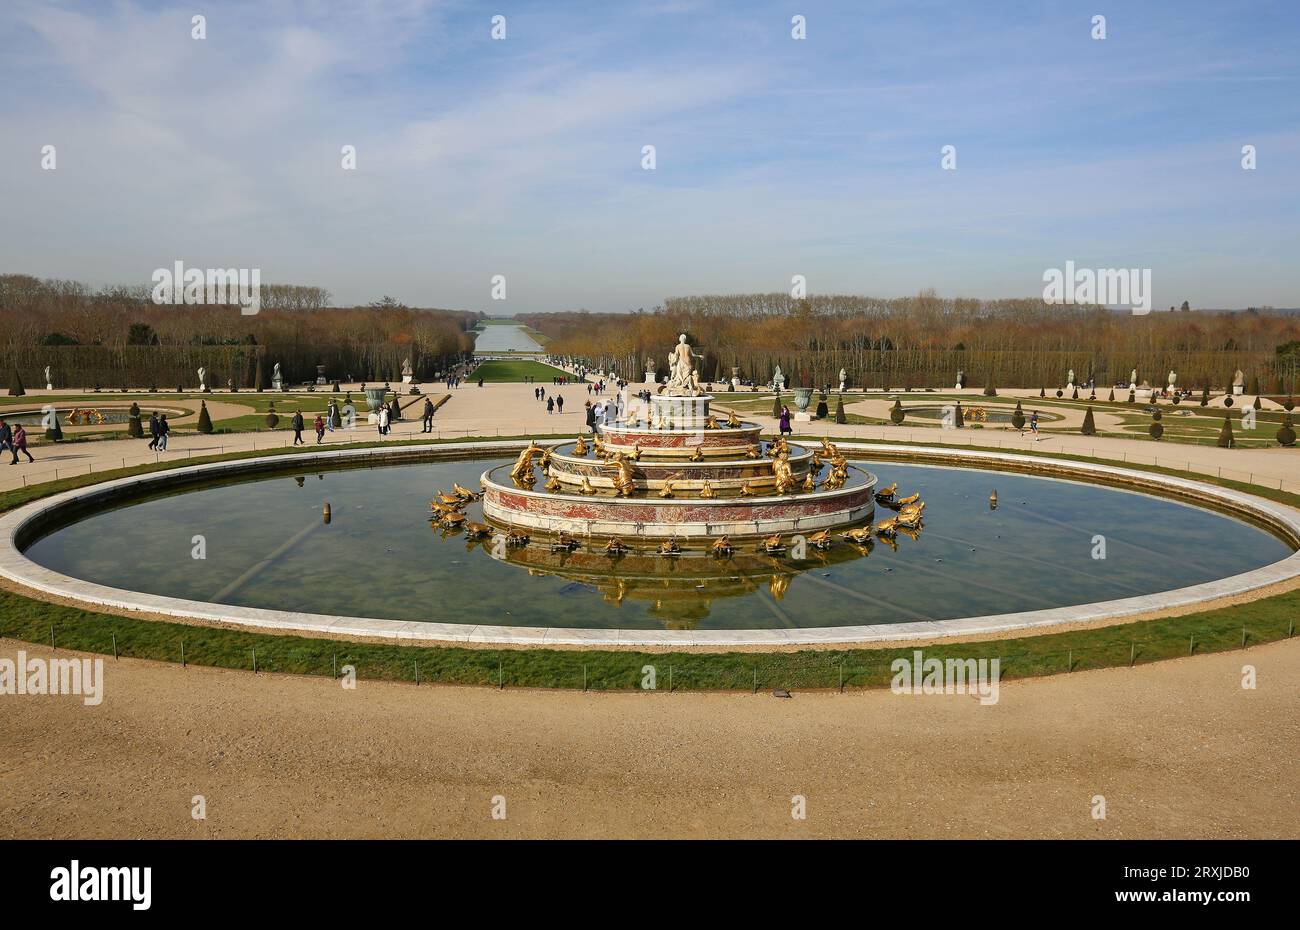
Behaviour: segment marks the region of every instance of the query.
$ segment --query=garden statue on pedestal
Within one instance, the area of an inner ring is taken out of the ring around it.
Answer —
[[[779,365],[776,365],[772,381],[773,387],[778,393],[784,390],[785,384],[785,378]]]
[[[672,396],[697,396],[701,393],[693,359],[704,357],[693,352],[687,342],[687,337],[684,333],[679,335],[678,343],[669,356],[670,375],[667,384],[668,394]]]
[[[53,389],[51,374],[51,367],[47,365],[44,370],[46,381],[46,391],[52,391]]]
[[[1176,390],[1175,386],[1177,375],[1172,369],[1168,374],[1167,387],[1168,392],[1172,394]]]
[[[1135,391],[1137,388],[1137,369],[1135,368],[1131,370],[1131,375],[1129,387],[1130,391]]]
[[[1073,368],[1070,368],[1068,374],[1066,390],[1073,390],[1075,386],[1075,372]]]
[[[402,383],[410,383],[413,376],[413,369],[409,357],[404,359],[401,370],[402,378]]]
[[[656,369],[655,364],[652,358],[647,357],[645,361],[645,373],[644,384],[653,384],[657,383]]]
[[[964,370],[959,369],[957,375],[955,389],[959,390],[963,388],[965,379]]]
[[[205,376],[206,378],[206,368],[200,366],[197,370],[199,381],[199,392],[206,392]]]
[[[1235,373],[1232,384],[1231,393],[1238,396],[1243,394],[1245,385],[1244,374],[1239,368]]]
[[[275,391],[284,391],[280,362],[276,362],[273,367],[272,382],[272,389]]]
[[[847,371],[842,367],[839,374],[839,389],[842,393],[845,389],[847,378]]]

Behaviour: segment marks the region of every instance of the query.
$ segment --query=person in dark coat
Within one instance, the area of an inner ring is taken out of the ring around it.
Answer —
[[[149,422],[149,429],[151,440],[147,447],[151,450],[156,450],[159,439],[159,413],[156,411],[151,414]]]
[[[23,425],[20,423],[14,428],[12,442],[13,456],[11,464],[19,464],[19,452],[27,456],[28,462],[34,462],[34,458],[27,449],[27,436],[26,431]]]
[[[314,425],[317,438],[316,440],[317,444],[322,444],[325,431],[325,422],[323,416],[319,414],[315,417]]]
[[[423,427],[422,432],[429,433],[433,431],[433,420],[435,409],[430,399],[425,398],[422,414],[422,421]]]
[[[788,406],[783,405],[779,421],[780,424],[779,429],[780,434],[792,433],[791,422],[791,415]]]
[[[305,424],[303,416],[300,410],[294,412],[295,413],[292,419],[292,428],[294,432],[293,446],[304,444],[301,434]]]

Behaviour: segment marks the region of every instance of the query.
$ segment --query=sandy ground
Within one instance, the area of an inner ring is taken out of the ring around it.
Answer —
[[[105,661],[105,700],[95,708],[74,697],[0,696],[0,835],[10,837],[1294,837],[1300,834],[1300,714],[1300,640],[1224,654],[1004,684],[998,704],[982,707],[974,697],[801,693],[786,701],[766,694],[593,694],[439,687],[363,682],[352,692],[331,681],[128,661]],[[0,640],[0,655],[51,655],[38,647]],[[1240,687],[1244,664],[1257,667],[1258,689]],[[807,820],[791,818],[791,797],[806,797]],[[206,821],[190,818],[193,795],[206,798]],[[1090,817],[1094,795],[1105,796],[1106,820]],[[506,820],[492,819],[493,797],[505,797]]]

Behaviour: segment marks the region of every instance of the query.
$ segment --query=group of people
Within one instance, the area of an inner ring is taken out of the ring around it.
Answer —
[[[548,396],[543,387],[537,387],[534,392],[535,399],[539,401],[545,400],[548,414],[558,412],[562,414],[564,402],[562,395],[557,394]]]
[[[11,427],[4,419],[0,417],[0,453],[9,450],[12,454],[11,464],[19,464],[19,451],[27,457],[29,463],[34,462],[34,458],[27,449],[27,435],[24,426],[20,423],[16,423]]]
[[[594,404],[589,400],[585,402],[586,419],[585,419],[587,428],[594,433],[597,426],[616,423],[622,420],[624,412],[621,399],[617,398],[612,398],[608,400],[599,400]]]
[[[168,438],[171,430],[166,414],[161,415],[156,411],[151,414],[149,425],[150,441],[148,448],[156,452],[166,451]]]

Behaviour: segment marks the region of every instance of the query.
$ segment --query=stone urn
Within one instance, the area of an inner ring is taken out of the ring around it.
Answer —
[[[794,399],[797,409],[801,412],[806,412],[811,402],[813,389],[809,387],[799,387],[794,389]]]
[[[388,387],[366,387],[364,391],[369,411],[368,418],[368,422],[372,424],[378,422],[378,416],[377,411],[386,404],[386,396],[389,391]]]

